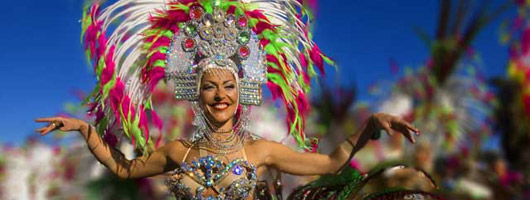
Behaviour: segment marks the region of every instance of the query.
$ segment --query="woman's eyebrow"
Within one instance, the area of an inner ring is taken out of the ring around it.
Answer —
[[[225,84],[226,84],[230,82],[234,82],[231,80],[227,80],[222,83]]]
[[[213,81],[209,80],[205,80],[205,85],[207,83],[215,85],[217,85],[217,83]]]

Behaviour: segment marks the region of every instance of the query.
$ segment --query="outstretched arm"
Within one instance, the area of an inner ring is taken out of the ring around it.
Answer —
[[[35,120],[38,122],[50,122],[48,126],[41,128],[36,131],[45,136],[48,132],[58,129],[65,131],[79,131],[87,143],[89,149],[99,162],[106,166],[111,172],[122,178],[137,178],[151,176],[163,173],[175,167],[175,163],[169,158],[170,152],[181,152],[182,144],[175,142],[169,144],[156,150],[148,155],[141,156],[131,160],[126,159],[124,155],[118,150],[107,144],[94,129],[94,128],[84,121],[76,119],[59,117],[54,117],[52,118],[43,118]]]
[[[418,132],[419,130],[413,127],[407,122],[397,117],[381,113],[372,115],[368,120],[367,119],[354,135],[350,137],[343,143],[336,148],[332,153],[328,155],[316,153],[302,153],[296,152],[288,147],[278,143],[265,141],[260,145],[265,151],[265,164],[275,167],[284,172],[297,175],[312,175],[333,174],[339,172],[357,152],[364,147],[376,131],[383,129],[391,135],[396,134],[402,134],[406,137],[414,144],[415,141],[410,131]]]

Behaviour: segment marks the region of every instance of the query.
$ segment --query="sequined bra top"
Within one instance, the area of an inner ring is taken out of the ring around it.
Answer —
[[[170,191],[174,194],[177,199],[208,200],[233,199],[246,199],[251,195],[255,188],[257,179],[256,172],[256,168],[251,164],[247,160],[245,151],[242,148],[243,158],[235,159],[228,163],[225,163],[220,159],[213,155],[209,155],[203,150],[199,150],[199,158],[189,163],[185,162],[188,155],[192,147],[189,147],[181,163],[170,175],[166,183]],[[207,190],[212,190],[215,195],[206,195]]]

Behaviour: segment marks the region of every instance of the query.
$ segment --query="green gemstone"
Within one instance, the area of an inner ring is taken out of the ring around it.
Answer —
[[[244,44],[248,43],[249,39],[249,33],[247,32],[241,32],[238,37],[238,41],[242,44]]]
[[[178,25],[179,29],[183,29],[186,25],[186,23],[178,23]]]
[[[196,34],[197,30],[196,26],[191,24],[189,24],[184,28],[186,29],[184,29],[187,35],[190,36],[194,36]]]

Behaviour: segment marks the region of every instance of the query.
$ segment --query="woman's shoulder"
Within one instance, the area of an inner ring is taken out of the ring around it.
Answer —
[[[174,140],[170,142],[165,145],[165,148],[170,151],[181,151],[189,148],[193,146],[193,143],[187,140],[180,139],[178,140]]]
[[[246,140],[245,145],[246,148],[256,148],[263,149],[263,148],[272,146],[280,143],[273,141],[267,140],[267,139],[256,136],[251,136],[250,138]]]

